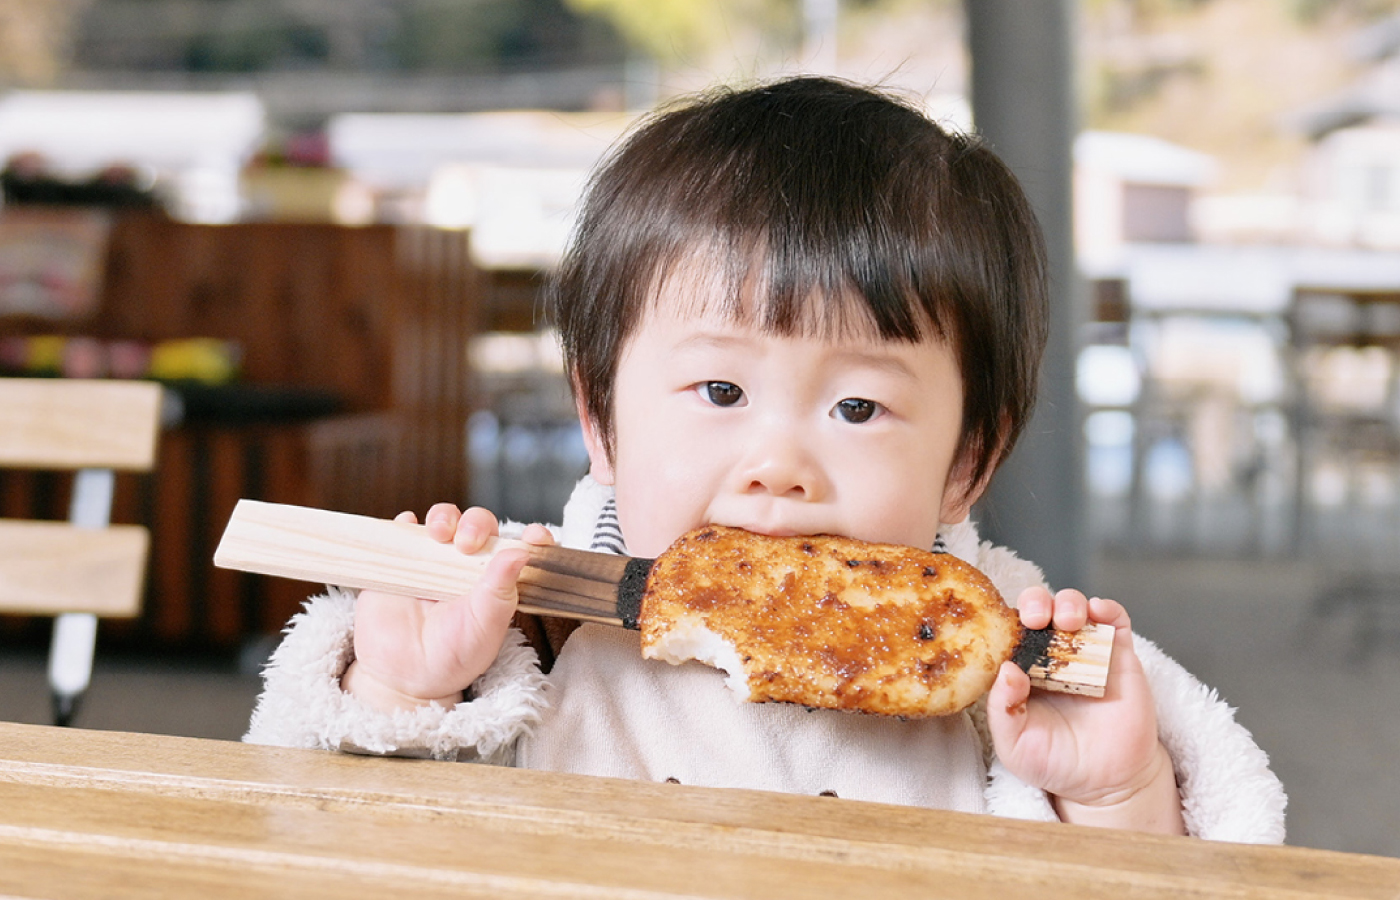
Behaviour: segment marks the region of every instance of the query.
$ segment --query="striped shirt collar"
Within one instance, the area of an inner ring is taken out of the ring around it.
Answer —
[[[615,497],[610,496],[605,502],[595,525],[590,546],[590,551],[617,555],[629,555],[621,530],[616,508]],[[944,535],[940,531],[931,549],[935,553],[947,553],[948,549]]]

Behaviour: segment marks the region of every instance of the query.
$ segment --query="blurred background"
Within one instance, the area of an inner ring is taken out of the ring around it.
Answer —
[[[246,723],[262,659],[309,586],[213,570],[208,561],[235,499],[246,496],[386,516],[448,498],[482,504],[515,519],[553,521],[586,462],[552,338],[537,316],[538,287],[561,250],[588,170],[638,117],[671,97],[709,85],[814,70],[904,90],[949,127],[974,130],[967,5],[946,0],[0,0],[0,375],[157,378],[170,388],[159,463],[153,475],[119,477],[113,516],[150,525],[155,539],[141,618],[102,622],[96,674],[76,725],[236,739]],[[1074,440],[1086,501],[1072,531],[1087,550],[1086,588],[1125,601],[1138,627],[1223,694],[1271,756],[1291,795],[1291,843],[1400,856],[1400,700],[1400,192],[1400,3],[1395,0],[1080,0],[1072,9],[1074,330],[1070,404],[1059,404],[1054,425]],[[0,616],[0,720],[48,721],[43,669],[49,621]],[[65,514],[66,484],[47,473],[0,473],[0,515]]]

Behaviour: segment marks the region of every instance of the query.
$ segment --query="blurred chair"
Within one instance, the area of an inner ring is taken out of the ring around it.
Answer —
[[[0,467],[74,472],[68,522],[0,519],[0,612],[56,616],[48,665],[56,724],[67,725],[90,680],[98,617],[134,617],[140,613],[149,537],[144,526],[109,524],[116,470],[147,471],[153,469],[161,409],[161,386],[144,382],[53,379],[0,379]]]

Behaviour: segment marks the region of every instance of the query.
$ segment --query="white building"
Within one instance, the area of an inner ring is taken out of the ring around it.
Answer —
[[[1215,177],[1217,166],[1211,157],[1152,136],[1087,130],[1077,137],[1074,149],[1075,242],[1081,264],[1089,273],[1116,268],[1127,246],[1140,243],[1185,243],[1195,240],[1191,211],[1194,195]]]

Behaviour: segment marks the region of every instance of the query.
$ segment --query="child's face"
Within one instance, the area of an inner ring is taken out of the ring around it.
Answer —
[[[630,554],[654,558],[684,532],[712,522],[772,535],[827,533],[925,548],[933,545],[939,523],[961,521],[974,498],[953,471],[962,417],[963,388],[953,352],[946,343],[931,339],[918,344],[884,341],[874,336],[834,339],[776,336],[734,321],[723,312],[686,312],[685,296],[665,297],[665,289],[624,350],[615,381],[615,456],[611,464],[585,419],[594,478],[615,485],[619,519]]]

